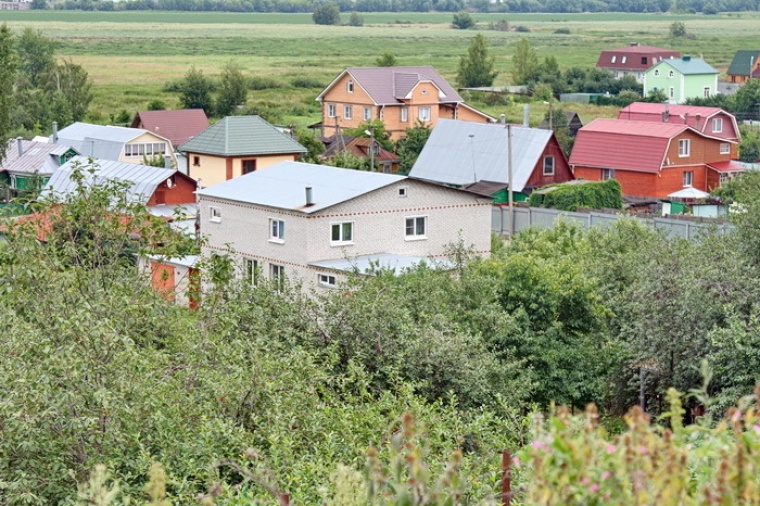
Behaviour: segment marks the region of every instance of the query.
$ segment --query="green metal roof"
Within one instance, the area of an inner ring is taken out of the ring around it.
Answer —
[[[260,117],[255,115],[249,116],[228,116],[217,123],[208,127],[196,136],[179,146],[178,151],[224,156],[267,155],[272,154],[305,153],[306,149],[296,141]]]
[[[662,60],[657,66],[664,64],[670,65],[672,67],[680,73],[684,75],[711,74],[718,74],[720,72],[700,58],[691,58],[687,56],[678,59],[675,58]]]
[[[743,75],[748,76],[750,71],[750,65],[757,61],[758,57],[760,57],[760,50],[737,50],[735,56],[727,71],[727,75]]]

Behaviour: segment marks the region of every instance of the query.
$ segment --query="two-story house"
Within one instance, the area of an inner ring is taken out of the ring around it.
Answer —
[[[735,54],[733,59],[727,71],[727,77],[729,82],[742,84],[752,79],[756,79],[760,78],[760,50],[738,50]]]
[[[680,53],[672,50],[645,45],[641,45],[638,43],[633,43],[625,47],[605,50],[601,52],[596,65],[597,68],[611,71],[619,79],[629,75],[634,76],[639,83],[643,82],[644,74],[647,69],[665,59],[680,58]]]
[[[442,120],[434,129],[410,172],[411,177],[442,183],[456,187],[485,188],[488,194],[493,194],[495,204],[507,201],[505,188],[509,186],[509,160],[508,151],[510,130],[512,137],[512,174],[514,182],[512,188],[514,201],[525,201],[532,189],[554,183],[560,183],[573,179],[567,160],[553,131],[522,126],[499,124],[484,124],[460,121]],[[469,186],[476,183],[489,183],[476,187]]]
[[[682,124],[612,119],[597,119],[579,130],[569,161],[576,179],[597,180],[616,179],[620,182],[624,196],[639,196],[663,198],[684,188],[691,187],[707,192],[715,188],[732,176],[744,170],[743,166],[731,160],[731,143],[723,139],[704,134],[689,126]]]
[[[685,54],[681,59],[666,59],[649,68],[644,74],[643,91],[644,97],[656,92],[663,92],[668,102],[674,104],[681,104],[690,98],[708,98],[718,92],[718,79],[719,71],[700,58],[693,58]]]
[[[187,174],[200,182],[203,187],[210,186],[286,161],[293,161],[308,150],[295,140],[257,115],[247,116],[230,116],[224,118],[181,145],[178,150],[187,156]]]
[[[57,124],[53,122],[53,132],[50,139],[52,143],[70,146],[82,155],[100,159],[139,164],[143,164],[145,160],[170,157],[172,164],[176,165],[176,158],[170,141],[160,134],[141,129],[113,126],[106,126],[77,122],[61,130],[57,131]]]
[[[687,125],[707,136],[723,139],[731,143],[731,157],[735,159],[738,155],[738,144],[741,140],[741,134],[735,116],[718,107],[695,106],[639,102],[635,102],[618,111],[618,119]]]
[[[340,134],[341,130],[357,128],[363,123],[378,119],[382,120],[393,141],[403,137],[406,129],[421,123],[432,126],[436,125],[439,119],[454,119],[485,123],[496,121],[491,117],[467,105],[462,98],[432,66],[400,66],[396,67],[354,67],[345,69],[319,95],[316,100],[322,103],[322,136],[329,137]]]
[[[292,162],[284,162],[260,171],[198,191],[201,233],[208,239],[203,247],[203,254],[225,254],[231,250],[242,276],[254,284],[262,277],[277,281],[285,278],[302,284],[305,291],[316,287],[333,288],[349,273],[365,273],[375,267],[399,270],[424,262],[445,261],[448,246],[461,241],[479,255],[490,253],[491,219],[490,199],[468,192],[395,175]]]
[[[131,127],[151,131],[169,139],[175,149],[180,145],[209,127],[209,121],[203,109],[182,109],[180,110],[168,110],[138,111],[133,120]]]

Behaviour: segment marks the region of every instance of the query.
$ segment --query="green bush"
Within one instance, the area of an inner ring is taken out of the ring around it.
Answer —
[[[548,207],[568,211],[575,211],[580,208],[600,209],[604,208],[617,209],[622,209],[623,204],[621,187],[618,181],[614,179],[598,182],[589,182],[582,184],[552,185],[541,188],[546,189],[556,185],[556,188],[544,194],[534,191],[529,198],[529,205],[536,207]]]
[[[251,76],[248,81],[248,88],[251,90],[258,90],[275,89],[287,87],[287,84],[273,78],[265,76]]]
[[[294,78],[291,82],[292,86],[296,88],[324,88],[325,84],[318,79],[308,76],[301,76]]]

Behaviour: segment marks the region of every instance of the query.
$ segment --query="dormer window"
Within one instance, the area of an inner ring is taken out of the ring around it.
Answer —
[[[611,61],[611,63],[616,63],[617,58],[616,56],[612,56]]]
[[[620,63],[625,64],[627,60],[627,56],[623,56]]]
[[[350,78],[347,82],[347,92],[349,93],[353,93],[354,91],[354,81],[351,79]]]

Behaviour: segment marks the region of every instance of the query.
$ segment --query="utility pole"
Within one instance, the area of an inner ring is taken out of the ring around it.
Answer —
[[[374,161],[375,151],[375,144],[374,131],[368,129],[365,130],[365,134],[369,135],[370,139],[369,149],[370,159],[370,171],[375,171],[375,165]]]
[[[507,129],[508,137],[507,141],[508,155],[508,219],[509,223],[508,230],[510,241],[512,240],[514,231],[513,200],[513,176],[512,143],[512,135],[511,124],[507,124]]]

